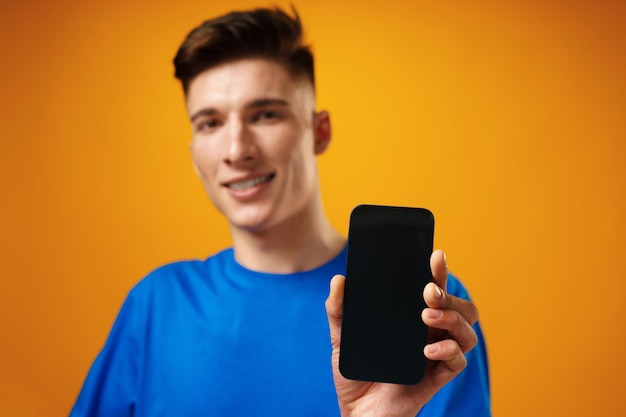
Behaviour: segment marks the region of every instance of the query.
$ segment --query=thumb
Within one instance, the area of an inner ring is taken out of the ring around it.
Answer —
[[[445,292],[447,292],[448,268],[447,263],[446,256],[443,250],[438,249],[431,254],[430,263],[434,282]]]
[[[333,348],[338,348],[340,343],[343,305],[343,301],[345,282],[345,277],[341,275],[335,275],[331,281],[330,286],[330,292],[325,304],[330,330],[331,341]]]

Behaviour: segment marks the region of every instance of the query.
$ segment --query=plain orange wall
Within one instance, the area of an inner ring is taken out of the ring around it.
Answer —
[[[493,409],[497,416],[626,416],[623,392],[626,315],[623,308],[626,264],[626,167],[626,7],[623,1],[360,1],[296,0],[317,56],[319,106],[332,112],[335,142],[320,160],[324,197],[331,220],[345,234],[350,209],[359,202],[429,207],[437,218],[436,246],[445,248],[453,271],[465,281],[480,309],[491,358]],[[180,89],[172,75],[171,58],[186,32],[207,17],[236,8],[273,4],[245,1],[30,1],[3,1],[0,7],[1,76],[0,127],[1,254],[0,315],[0,416],[57,416],[67,414],[129,288],[152,268],[169,261],[206,256],[230,243],[226,226],[210,204],[192,170],[188,149],[190,134]]]

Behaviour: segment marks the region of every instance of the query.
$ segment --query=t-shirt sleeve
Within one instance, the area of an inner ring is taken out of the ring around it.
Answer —
[[[489,373],[485,340],[479,322],[473,326],[478,338],[476,347],[466,354],[467,362],[466,368],[449,383],[441,389],[421,411],[417,416],[421,417],[441,417],[446,416],[469,417],[491,417],[491,411]],[[470,299],[468,292],[459,280],[450,274],[447,291],[451,294],[466,299]]]
[[[75,405],[70,413],[70,417],[93,417],[102,416],[113,417],[132,416],[135,402],[140,356],[142,341],[137,337],[143,333],[137,330],[139,319],[137,314],[138,302],[136,295],[132,290],[124,303],[116,319],[106,342],[93,364],[84,383]]]

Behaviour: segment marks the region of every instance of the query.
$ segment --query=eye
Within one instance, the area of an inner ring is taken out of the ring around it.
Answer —
[[[195,130],[199,132],[203,132],[208,133],[213,131],[218,128],[221,124],[221,122],[217,119],[211,118],[213,119],[206,119],[198,121],[195,126]]]
[[[272,110],[263,110],[254,114],[253,119],[254,122],[260,122],[265,123],[269,122],[269,123],[281,120],[283,116],[280,112]]]

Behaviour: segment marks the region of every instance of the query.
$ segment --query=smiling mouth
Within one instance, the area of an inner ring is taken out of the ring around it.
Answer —
[[[270,174],[263,176],[259,177],[249,180],[225,184],[227,187],[236,191],[241,191],[246,190],[258,185],[271,181],[275,176],[275,174]]]

